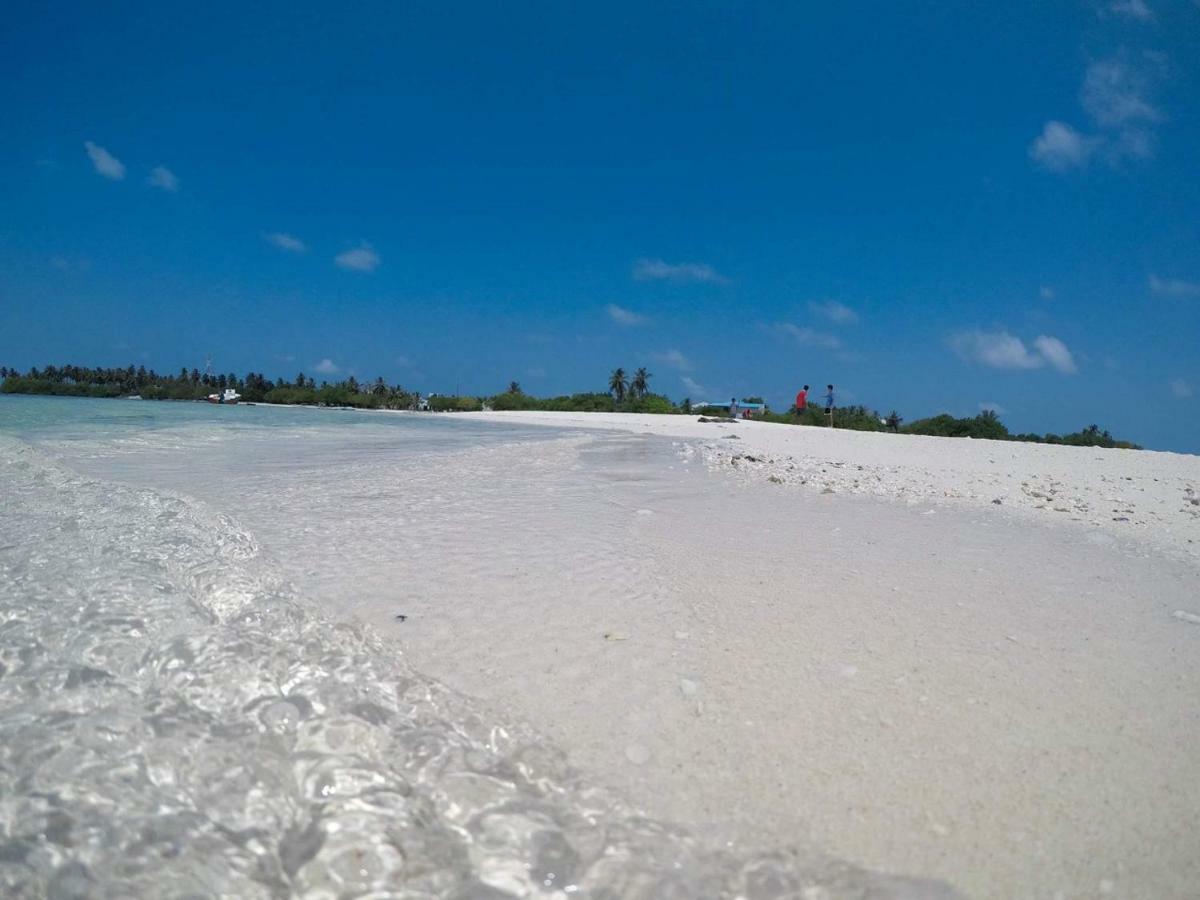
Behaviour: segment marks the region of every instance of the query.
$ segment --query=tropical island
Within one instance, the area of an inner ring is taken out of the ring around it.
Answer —
[[[673,415],[727,416],[728,405],[697,404],[687,397],[678,402],[650,390],[651,373],[643,366],[630,373],[620,366],[609,374],[606,390],[547,397],[530,396],[515,380],[502,392],[488,396],[432,394],[425,396],[379,377],[369,382],[359,382],[353,375],[340,382],[317,381],[300,371],[293,382],[281,377],[273,380],[260,372],[214,374],[184,367],[175,375],[164,375],[142,366],[106,368],[49,365],[24,372],[0,365],[0,393],[99,398],[139,397],[144,400],[205,401],[211,393],[233,388],[248,403],[390,410],[426,409],[434,412],[515,411],[615,412]],[[994,410],[984,410],[974,417],[957,417],[944,413],[906,423],[895,409],[884,416],[862,404],[834,408],[834,427],[847,430],[998,440],[1106,448],[1143,449],[1137,444],[1116,438],[1095,423],[1066,434],[1012,433]],[[738,402],[762,406],[752,414],[755,420],[802,426],[827,427],[823,410],[811,405],[803,410],[772,411],[757,395]]]

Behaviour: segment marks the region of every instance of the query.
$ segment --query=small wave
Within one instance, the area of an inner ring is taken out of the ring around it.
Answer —
[[[0,537],[0,891],[9,897],[572,897],[952,897],[944,884],[881,875],[795,851],[743,855],[647,817],[580,778],[558,752],[528,730],[499,722],[468,700],[417,673],[366,628],[330,622],[308,611],[245,528],[191,499],[80,477],[19,442],[0,436],[0,469],[5,501]]]

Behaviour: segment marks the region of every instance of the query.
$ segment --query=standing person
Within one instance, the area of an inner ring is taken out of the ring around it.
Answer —
[[[734,420],[738,419],[739,409],[738,403],[735,396],[731,401],[729,412],[729,418]]]
[[[830,383],[827,387],[827,393],[825,397],[825,413],[829,427],[833,427],[833,410],[835,401],[834,394],[834,386]]]
[[[803,416],[807,408],[807,395],[810,387],[806,384],[801,391],[797,393],[795,404],[795,411],[797,416]]]

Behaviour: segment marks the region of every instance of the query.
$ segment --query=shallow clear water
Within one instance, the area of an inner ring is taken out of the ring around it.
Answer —
[[[580,779],[536,733],[507,723],[418,673],[369,630],[315,614],[233,510],[218,508],[185,495],[80,474],[54,460],[54,447],[73,442],[77,456],[117,456],[133,467],[144,453],[182,461],[220,441],[301,442],[310,454],[346,452],[342,429],[355,428],[354,452],[429,461],[444,451],[546,436],[422,417],[133,402],[0,397],[0,894],[16,897],[508,897],[793,897],[950,896],[940,885],[892,878],[795,851],[745,856],[637,814],[629,805]]]

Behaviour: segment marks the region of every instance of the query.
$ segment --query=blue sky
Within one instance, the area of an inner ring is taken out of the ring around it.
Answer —
[[[1200,452],[1200,6],[1194,0],[1000,3],[996,4],[468,3],[117,5],[46,3],[9,9],[0,42],[0,363],[22,367],[55,363],[202,367],[208,353],[220,371],[386,379],[425,391],[497,392],[514,378],[539,395],[601,388],[614,365],[649,367],[653,386],[676,399],[760,394],[784,407],[801,384],[838,384],[841,399],[916,416],[996,407],[1014,430],[1072,431],[1092,422],[1152,447]]]

